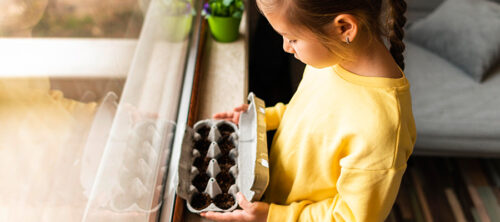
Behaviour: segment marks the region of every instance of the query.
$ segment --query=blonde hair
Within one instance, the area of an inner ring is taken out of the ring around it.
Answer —
[[[258,0],[259,9],[263,11],[271,11],[282,10],[287,19],[291,24],[305,27],[314,33],[321,43],[337,56],[343,59],[352,59],[352,55],[354,50],[368,44],[372,41],[379,41],[382,36],[386,37],[390,44],[390,52],[392,56],[401,69],[404,69],[404,58],[402,54],[405,48],[403,41],[404,33],[403,28],[406,22],[406,18],[404,14],[407,8],[405,0],[388,0],[389,8],[385,26],[381,24],[382,6],[382,0],[351,0],[347,1],[343,0]],[[351,14],[358,20],[359,26],[357,37],[349,46],[344,42],[339,40],[333,39],[326,33],[325,26],[333,21],[338,14]]]

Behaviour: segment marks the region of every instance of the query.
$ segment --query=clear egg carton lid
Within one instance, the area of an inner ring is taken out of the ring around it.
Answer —
[[[269,183],[269,170],[266,135],[265,112],[265,103],[251,92],[248,97],[249,105],[248,110],[241,113],[238,126],[229,121],[208,119],[199,121],[191,128],[187,127],[184,135],[178,171],[179,178],[177,189],[177,194],[186,201],[187,208],[190,212],[197,213],[208,211],[232,211],[238,207],[236,193],[241,191],[249,201],[260,200]]]

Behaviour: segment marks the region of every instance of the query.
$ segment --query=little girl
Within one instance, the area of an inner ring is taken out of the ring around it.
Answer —
[[[388,0],[388,21],[381,22],[382,0],[257,0],[257,5],[274,29],[283,36],[283,47],[286,52],[294,54],[296,58],[307,64],[299,87],[287,105],[280,103],[266,109],[267,130],[277,130],[272,143],[270,153],[270,183],[261,202],[249,202],[239,193],[238,200],[242,209],[227,213],[205,212],[201,216],[218,221],[370,221],[384,221],[389,214],[398,192],[400,183],[416,140],[416,132],[413,118],[409,83],[403,73],[404,65],[402,53],[405,47],[402,41],[406,6],[405,0]],[[247,105],[241,105],[231,112],[215,114],[214,118],[231,120],[237,124],[240,112],[247,110]],[[383,36],[389,38],[390,51],[384,46]]]

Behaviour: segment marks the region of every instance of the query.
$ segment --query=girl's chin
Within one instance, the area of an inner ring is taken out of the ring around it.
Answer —
[[[311,66],[317,69],[321,69],[333,66],[334,65],[336,64],[317,64],[305,62],[301,60],[299,60],[309,66]]]
[[[333,63],[332,64],[326,63],[322,62],[324,63],[320,63],[322,64],[306,61],[305,61],[301,59],[295,54],[294,55],[294,56],[296,59],[309,66],[311,66],[317,69],[320,69],[330,67],[336,64]]]
[[[316,67],[307,61],[305,61],[301,59],[295,54],[294,55],[295,59],[296,59],[305,64],[311,66]]]

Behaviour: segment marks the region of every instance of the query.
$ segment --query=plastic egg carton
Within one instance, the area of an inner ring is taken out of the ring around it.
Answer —
[[[118,166],[119,168],[115,175],[113,175],[113,181],[117,182],[111,192],[112,196],[110,203],[111,209],[118,211],[136,211],[145,212],[158,207],[156,206],[151,206],[152,200],[154,193],[158,192],[155,182],[159,173],[158,171],[162,161],[161,153],[164,153],[163,149],[165,142],[171,138],[172,125],[169,121],[155,120],[145,120],[134,124],[133,130],[129,133],[122,157],[122,163]]]
[[[238,207],[236,195],[240,190],[248,200],[259,200],[267,187],[269,178],[265,119],[264,102],[250,93],[248,97],[249,101],[249,109],[240,115],[239,127],[230,121],[208,119],[197,122],[192,129],[188,127],[185,133],[179,163],[177,195],[186,200],[187,207],[190,212],[197,213],[208,211],[232,211]]]

